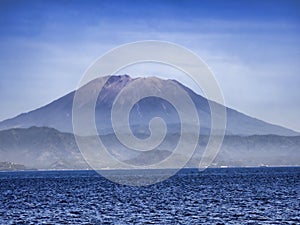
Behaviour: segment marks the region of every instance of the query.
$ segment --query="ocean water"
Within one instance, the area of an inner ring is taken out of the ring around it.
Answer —
[[[300,224],[300,168],[291,167],[289,168],[235,168],[209,169],[203,172],[190,169],[181,170],[178,174],[167,180],[147,187],[133,187],[116,184],[102,177],[93,171],[58,171],[36,172],[0,172],[0,224]]]

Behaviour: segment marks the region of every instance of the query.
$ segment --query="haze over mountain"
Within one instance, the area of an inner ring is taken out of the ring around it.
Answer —
[[[142,79],[144,85],[154,85],[156,89],[162,92],[175,82],[181,86],[189,95],[195,104],[200,119],[201,127],[201,134],[209,134],[211,121],[209,104],[207,99],[197,94],[187,87],[173,80],[163,80],[155,77],[139,78],[133,79],[126,74],[121,76],[111,76],[106,83],[104,87],[99,94],[96,106],[95,117],[99,135],[109,134],[113,133],[112,127],[110,119],[112,104],[118,93],[128,84],[136,79]],[[73,133],[72,122],[72,108],[74,95],[74,91],[42,107],[37,109],[0,122],[0,130],[15,128],[28,128],[33,126],[54,128],[62,132]],[[163,118],[166,122],[168,126],[168,132],[173,133],[177,133],[180,128],[180,121],[177,112],[171,104],[161,98],[149,97],[138,102],[131,111],[130,118],[130,122],[133,132],[140,133],[148,133],[148,123],[153,116],[158,116]],[[299,133],[283,127],[267,123],[258,119],[253,118],[227,107],[227,118],[226,135],[270,135],[268,134],[287,136],[297,136]],[[103,78],[99,78],[90,82],[81,88],[85,94],[86,98],[82,103],[82,107],[91,100],[89,99],[90,93],[98,92],[97,85]],[[175,98],[181,98],[175,92]]]
[[[60,132],[52,128],[40,127],[33,127],[29,128],[19,128],[0,131],[0,163],[0,171],[2,166],[2,170],[23,170],[27,168],[46,169],[90,169],[78,148],[73,134]],[[268,135],[256,135],[252,136],[225,136],[223,144],[218,155],[212,164],[213,167],[228,166],[260,166],[264,165],[277,166],[282,166],[299,165],[300,159],[300,136],[295,137]],[[111,152],[113,156],[124,162],[139,165],[144,165],[158,162],[167,157],[171,154],[180,134],[169,134],[164,143],[154,150],[147,152],[138,152],[125,147],[116,142],[113,134],[99,136],[107,148]],[[197,168],[199,164],[203,150],[207,143],[208,136],[200,136],[199,141],[199,146],[196,150],[194,156],[191,158],[186,167],[190,167]],[[184,153],[180,153],[176,155],[176,160],[180,161],[185,157]],[[89,137],[83,137],[83,141],[89,142]],[[19,164],[25,165],[16,167]]]
[[[163,118],[167,125],[167,133],[162,143],[156,148],[148,152],[141,152],[130,149],[120,143],[112,128],[111,121],[111,111],[113,103],[117,95],[125,86],[138,79],[144,85],[153,86],[159,92],[163,92],[175,83],[186,91],[194,103],[200,119],[201,129],[198,147],[195,153],[186,166],[191,167],[198,167],[204,149],[208,141],[211,120],[208,100],[174,80],[164,80],[153,77],[133,79],[126,75],[121,76],[111,76],[99,93],[95,108],[95,116],[98,132],[103,143],[114,157],[124,162],[139,165],[145,165],[161,161],[171,154],[179,140],[181,127],[178,113],[174,107],[167,101],[157,97],[148,97],[135,104],[131,111],[129,120],[133,133],[141,138],[147,137],[149,133],[149,121],[156,116]],[[90,169],[78,148],[72,128],[72,111],[74,91],[38,109],[37,109],[0,123],[0,159],[4,169],[21,168],[54,169]],[[300,157],[300,135],[294,131],[278,126],[270,124],[248,116],[230,108],[226,108],[227,112],[227,120],[226,135],[221,149],[212,166],[238,166],[285,165],[299,165]],[[103,78],[99,78],[90,82],[81,88],[83,96],[78,106],[84,109],[91,101],[90,96],[94,93],[98,93],[98,87]],[[89,148],[94,148],[90,144],[90,136],[81,137]],[[181,153],[174,156],[178,162],[184,160],[185,154]],[[174,98],[181,100],[180,95],[174,91]],[[134,95],[137,90],[128,90]],[[126,99],[121,104],[125,104],[131,99]],[[140,89],[146,87],[141,85]]]

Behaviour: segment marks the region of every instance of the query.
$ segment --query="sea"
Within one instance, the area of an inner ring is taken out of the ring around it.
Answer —
[[[256,224],[300,224],[300,167],[261,167],[259,168],[212,168],[201,172],[196,169],[183,169],[167,180],[148,186],[137,187],[124,185],[112,182],[103,177],[94,171],[40,171],[0,172],[0,224],[121,224]]]

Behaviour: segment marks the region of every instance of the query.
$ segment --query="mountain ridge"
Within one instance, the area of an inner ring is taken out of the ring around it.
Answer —
[[[91,169],[84,159],[76,143],[75,136],[70,133],[63,133],[53,128],[41,127],[33,127],[29,128],[17,128],[0,131],[0,162],[11,162],[24,165],[24,168],[34,168],[43,170],[82,169]],[[276,135],[231,136],[229,135],[224,138],[222,146],[216,158],[211,166],[216,167],[228,166],[229,167],[259,166],[263,165],[276,166],[292,166],[299,165],[300,159],[300,136],[289,136],[285,137]],[[99,137],[103,143],[112,154],[120,160],[127,163],[141,165],[149,163],[154,163],[170,155],[174,149],[175,141],[179,139],[180,134],[170,134],[163,144],[153,151],[145,152],[137,152],[126,148],[115,141],[112,134]],[[199,144],[193,156],[185,167],[192,168],[196,168],[199,164],[203,151],[207,143],[209,136],[199,136]],[[184,152],[176,155],[176,159],[180,160],[185,157]],[[84,137],[83,140],[89,141],[89,137]]]

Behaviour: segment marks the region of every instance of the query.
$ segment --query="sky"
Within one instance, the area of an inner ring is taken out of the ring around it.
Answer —
[[[209,1],[174,0],[130,1],[66,1],[0,0],[0,120],[7,119],[42,106],[62,96],[76,88],[86,69],[99,57],[111,49],[126,43],[145,40],[157,40],[173,42],[191,50],[204,60],[214,73],[224,95],[226,105],[248,115],[285,127],[300,131],[300,25],[300,1],[238,1],[213,0]],[[135,76],[141,75],[146,76],[154,72],[148,70],[141,74],[131,74]],[[142,67],[136,70],[142,72]],[[173,78],[171,73],[168,78]]]

